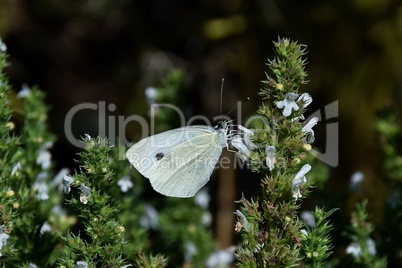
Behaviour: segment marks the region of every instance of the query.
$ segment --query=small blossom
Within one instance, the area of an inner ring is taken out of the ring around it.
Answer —
[[[20,162],[18,162],[14,165],[13,165],[11,173],[11,177],[12,176],[16,174],[19,169],[20,171],[22,166]]]
[[[0,51],[3,53],[5,53],[7,49],[7,46],[6,45],[2,40],[0,36]]]
[[[301,229],[300,232],[307,237],[308,237],[308,233],[307,230],[303,229]]]
[[[33,263],[29,263],[29,268],[37,268],[37,265]]]
[[[24,83],[22,86],[22,87],[18,94],[17,93],[17,98],[24,98],[28,97],[31,93],[31,90],[28,85]]]
[[[292,112],[292,110],[296,111],[300,108],[299,107],[295,101],[298,96],[298,94],[294,93],[287,93],[285,99],[281,101],[277,102],[276,106],[280,109],[284,108],[282,114],[283,116],[288,117]]]
[[[210,212],[209,211],[205,211],[202,215],[200,220],[203,225],[206,226],[210,226],[212,222],[212,216]]]
[[[158,90],[154,87],[147,87],[145,90],[145,94],[148,104],[151,105],[155,103],[155,100],[158,94]]]
[[[236,154],[237,155],[239,156],[242,161],[246,162],[251,154],[250,150],[247,147],[243,142],[241,137],[239,136],[234,136],[230,141],[231,145],[238,150]]]
[[[361,254],[361,249],[360,245],[356,242],[352,242],[346,249],[346,253],[349,254],[353,255],[356,258],[360,256]]]
[[[52,229],[51,225],[46,221],[45,221],[42,226],[40,230],[40,234],[42,235],[46,232],[50,232]]]
[[[301,94],[297,100],[298,102],[301,101],[304,103],[303,108],[305,108],[312,103],[312,99],[311,95],[307,93],[302,93],[304,94]]]
[[[200,207],[204,209],[207,209],[209,205],[210,199],[210,197],[207,190],[205,189],[203,189],[197,193],[194,198],[194,203]]]
[[[237,210],[233,213],[237,216],[238,216],[238,222],[236,223],[235,230],[237,232],[241,231],[241,230],[243,227],[246,232],[249,231],[250,227],[250,226],[248,221],[241,211]]]
[[[64,186],[64,192],[65,194],[69,194],[71,190],[71,186],[70,188],[71,183],[75,180],[70,176],[68,175],[64,175],[63,178],[62,183]]]
[[[153,229],[155,230],[159,228],[158,212],[156,211],[154,207],[148,204],[147,204],[143,207],[145,208],[144,211],[143,215],[140,218],[140,226],[146,229]]]
[[[193,256],[197,253],[197,248],[193,242],[189,241],[188,240],[185,244],[184,249],[184,258],[186,262],[191,262],[193,260]]]
[[[51,161],[51,156],[50,152],[46,150],[47,151],[40,151],[38,157],[37,155],[36,162],[37,164],[42,166],[42,169],[46,169],[50,167]]]
[[[59,191],[62,191],[64,187],[62,186],[64,185],[63,182],[64,177],[66,174],[67,176],[70,171],[70,169],[68,168],[62,168],[55,176],[52,181],[51,184],[52,187],[54,187],[58,188]]]
[[[206,261],[206,266],[209,268],[225,267],[229,265],[234,261],[235,257],[234,252],[237,248],[233,246],[223,250],[220,250],[211,254]]]
[[[49,198],[48,191],[48,187],[46,183],[47,175],[47,173],[45,172],[40,172],[37,176],[35,181],[33,185],[33,189],[37,191],[37,198],[40,200],[46,200]]]
[[[246,162],[251,154],[251,150],[255,149],[257,146],[251,141],[251,137],[254,133],[253,131],[244,127],[240,125],[239,124],[237,134],[233,136],[230,140],[231,145],[238,150],[237,154],[240,158],[242,161]]]
[[[10,236],[3,231],[7,228],[6,227],[5,225],[1,225],[0,228],[0,258],[2,255],[1,250],[6,244],[7,240],[9,237]]]
[[[133,183],[131,182],[130,177],[129,175],[126,175],[119,179],[117,183],[120,188],[122,192],[126,193],[129,189],[133,187]]]
[[[268,146],[265,148],[266,158],[266,163],[270,171],[272,171],[274,169],[274,165],[276,161],[275,155],[276,149],[274,146]]]
[[[313,214],[312,215],[311,211],[302,211],[300,215],[300,218],[305,221],[307,225],[311,228],[315,228],[316,227],[315,218]]]
[[[71,268],[87,268],[89,267],[87,262],[83,261],[77,261],[76,264]]]
[[[300,186],[307,181],[305,175],[307,173],[311,170],[311,165],[307,164],[305,164],[296,175],[293,181],[293,183],[291,189],[293,193],[293,196],[295,199],[296,200],[302,196],[300,192]]]
[[[358,257],[362,254],[362,250],[360,244],[357,242],[352,242],[346,249],[346,253],[349,254],[353,255],[356,259]],[[368,238],[367,242],[366,240],[367,245],[367,249],[369,254],[373,256],[376,254],[376,248],[374,240],[373,240],[370,238]]]
[[[239,124],[238,129],[241,131],[245,145],[251,150],[252,150],[258,147],[251,141],[251,136],[255,134],[254,133],[252,130],[246,128]]]
[[[36,162],[37,164],[42,166],[42,169],[46,169],[50,167],[51,163],[51,153],[47,150],[49,149],[53,146],[53,142],[47,142],[41,146],[39,150],[38,155],[36,159]]]
[[[349,186],[351,190],[358,192],[360,192],[360,186],[362,182],[364,179],[364,174],[362,172],[358,171],[354,173],[353,173],[350,179],[350,182]]]
[[[376,248],[374,240],[373,241],[370,237],[367,241],[368,250],[369,254],[374,256],[376,253]]]
[[[91,196],[91,189],[88,187],[84,185],[86,184],[81,184],[80,187],[81,192],[80,196],[80,200],[83,204],[87,204],[89,199]]]
[[[310,119],[310,120],[307,124],[303,126],[302,131],[303,133],[307,135],[307,141],[308,143],[312,143],[314,140],[314,131],[311,129],[317,124],[318,120],[318,117],[314,117]]]

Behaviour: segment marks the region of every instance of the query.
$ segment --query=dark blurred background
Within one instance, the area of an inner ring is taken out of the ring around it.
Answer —
[[[342,0],[320,1],[222,0],[187,1],[183,0],[166,1],[46,0],[27,1],[21,0],[0,0],[0,35],[7,45],[11,64],[7,71],[14,89],[18,91],[24,82],[30,86],[37,85],[46,92],[51,111],[49,120],[50,128],[60,138],[53,148],[53,155],[59,166],[74,166],[73,158],[78,149],[69,144],[64,135],[64,119],[69,109],[80,103],[105,101],[117,105],[113,115],[148,114],[144,91],[147,86],[159,86],[171,69],[180,68],[186,72],[186,90],[182,93],[191,114],[202,114],[211,118],[219,113],[219,99],[221,78],[225,78],[223,112],[228,111],[240,100],[250,96],[251,101],[244,105],[243,113],[245,117],[255,112],[261,100],[257,94],[260,82],[264,78],[265,62],[274,55],[272,41],[279,37],[287,37],[307,45],[307,67],[310,83],[299,90],[311,94],[314,100],[309,111],[315,111],[334,101],[339,101],[339,117],[331,122],[339,122],[339,166],[330,169],[330,178],[324,191],[329,199],[335,200],[330,206],[340,207],[346,218],[355,201],[345,197],[351,174],[358,170],[365,174],[364,195],[370,199],[369,208],[377,225],[386,225],[381,213],[383,203],[391,189],[379,171],[379,142],[374,128],[377,112],[389,106],[400,116],[402,100],[402,2],[398,0]],[[96,135],[97,124],[92,122],[97,112],[74,118],[74,132],[77,136],[89,133]],[[317,146],[325,144],[325,121],[317,130]],[[128,131],[127,137],[133,139],[135,133]]]

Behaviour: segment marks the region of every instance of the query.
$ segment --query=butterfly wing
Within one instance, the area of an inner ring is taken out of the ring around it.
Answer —
[[[178,197],[189,197],[194,196],[199,189],[207,183],[222,152],[222,145],[221,143],[223,134],[210,127],[194,126],[167,131],[144,139],[131,147],[127,153],[127,158],[140,173],[149,179],[154,189],[164,195]]]

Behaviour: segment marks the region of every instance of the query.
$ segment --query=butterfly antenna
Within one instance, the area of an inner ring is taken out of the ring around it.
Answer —
[[[238,106],[237,105],[231,109],[226,115],[227,116],[236,109],[237,109]],[[243,104],[251,99],[248,97],[247,97],[240,103]]]
[[[223,98],[223,92],[224,82],[224,78],[222,78],[221,86],[220,97],[220,114],[222,114]]]

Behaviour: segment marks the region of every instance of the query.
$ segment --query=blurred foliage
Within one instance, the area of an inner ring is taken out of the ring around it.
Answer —
[[[382,258],[377,255],[376,242],[369,236],[374,232],[374,227],[369,221],[369,216],[366,210],[367,204],[367,200],[365,200],[361,203],[357,203],[355,209],[352,213],[350,222],[351,222],[347,235],[353,242],[347,247],[346,252],[351,255],[353,259],[354,267],[369,267],[378,268],[387,267],[387,262],[386,258]],[[348,266],[352,265],[349,262]]]

